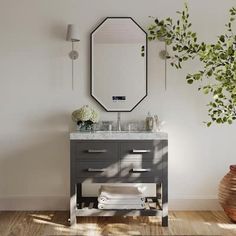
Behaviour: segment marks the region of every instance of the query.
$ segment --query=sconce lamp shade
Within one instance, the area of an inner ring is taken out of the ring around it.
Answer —
[[[75,41],[80,41],[80,37],[78,27],[75,26],[77,25],[69,24],[67,28],[67,33],[66,40],[68,41],[77,42]]]

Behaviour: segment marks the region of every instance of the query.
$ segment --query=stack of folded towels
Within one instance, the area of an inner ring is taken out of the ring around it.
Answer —
[[[144,209],[145,207],[145,197],[144,197],[142,192],[140,191],[138,187],[128,186],[114,186],[102,185],[99,190],[98,203],[98,209]]]

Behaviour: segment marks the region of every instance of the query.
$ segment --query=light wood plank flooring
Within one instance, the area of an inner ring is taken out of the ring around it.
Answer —
[[[67,221],[69,213],[67,212],[0,212],[0,236],[34,236],[43,235],[47,236],[56,235],[71,235],[75,236],[78,235],[85,236],[110,235],[114,236],[119,235],[125,236],[134,235],[223,235],[236,236],[236,225],[229,220],[223,212],[214,212],[204,211],[192,212],[174,211],[169,213],[169,227],[165,228],[161,227],[159,218],[153,217],[83,217],[77,217],[78,224],[73,228],[69,227]]]

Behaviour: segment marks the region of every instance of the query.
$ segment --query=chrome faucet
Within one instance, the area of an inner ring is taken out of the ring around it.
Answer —
[[[121,114],[119,111],[117,114],[117,131],[121,131]]]

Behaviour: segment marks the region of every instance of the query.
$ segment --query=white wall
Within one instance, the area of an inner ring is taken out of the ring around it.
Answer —
[[[182,9],[183,1],[179,0],[98,0],[0,0],[0,115],[0,209],[28,209],[32,208],[45,209],[61,209],[66,208],[69,194],[69,146],[68,133],[72,126],[69,113],[85,104],[90,104],[100,110],[102,119],[115,119],[115,114],[105,113],[93,100],[89,94],[89,34],[102,19],[107,16],[131,16],[145,28],[150,22],[149,15],[162,17],[175,15],[176,10]],[[219,180],[227,172],[229,164],[234,163],[236,155],[235,144],[235,125],[206,128],[201,121],[208,119],[205,105],[208,101],[206,97],[198,93],[195,86],[188,86],[184,79],[184,75],[195,70],[197,63],[188,63],[183,70],[177,71],[169,67],[167,71],[168,83],[168,90],[164,91],[164,67],[158,56],[159,46],[152,42],[149,46],[149,94],[146,100],[131,113],[122,114],[122,119],[143,119],[148,111],[157,114],[168,123],[165,128],[169,135],[169,190],[170,202],[173,208],[192,209],[197,208],[196,203],[200,202],[216,208],[215,202]],[[189,0],[191,18],[195,29],[201,39],[211,42],[217,35],[221,33],[226,22],[228,9],[235,4],[235,0]],[[79,45],[80,57],[76,64],[75,90],[71,91],[71,63],[67,56],[71,45],[65,41],[66,26],[69,22],[79,24],[81,35],[81,41]],[[182,199],[190,199],[183,203]]]

